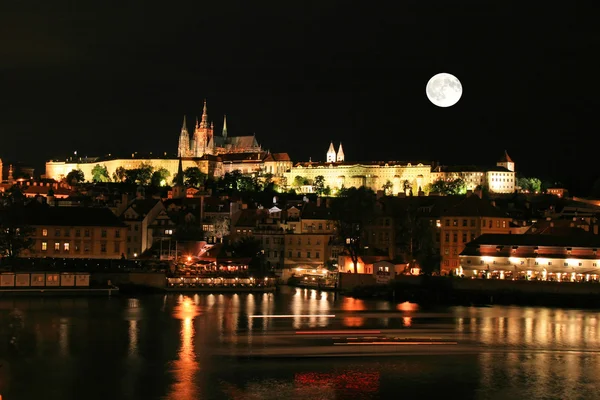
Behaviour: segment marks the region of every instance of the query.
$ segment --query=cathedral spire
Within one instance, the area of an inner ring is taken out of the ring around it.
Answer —
[[[223,126],[222,134],[223,138],[227,138],[227,130],[226,115],[224,115],[224,119]]]
[[[184,114],[183,122],[179,139],[178,148],[178,157],[186,157],[189,155],[190,145],[190,138],[187,129],[186,117]]]
[[[207,128],[209,127],[207,109],[207,102],[205,98],[204,102],[203,111],[201,119],[200,127],[203,128]]]

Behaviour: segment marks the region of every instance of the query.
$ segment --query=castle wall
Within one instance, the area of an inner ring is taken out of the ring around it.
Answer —
[[[178,165],[179,159],[116,159],[91,163],[76,163],[51,161],[46,163],[46,178],[50,179],[61,180],[72,170],[80,169],[84,174],[85,181],[91,181],[93,168],[97,165],[105,165],[112,180],[113,173],[120,167],[127,169],[134,169],[139,168],[144,164],[149,164],[153,166],[154,170],[164,168],[170,172],[171,179],[175,176],[178,170]],[[182,159],[182,166],[184,170],[190,167],[198,167],[201,171],[209,176],[218,177],[222,175],[222,166],[220,162],[215,160],[197,159]]]
[[[421,164],[413,165],[409,164],[403,165],[388,165],[336,164],[332,163],[328,164],[318,164],[305,166],[299,165],[293,167],[285,175],[290,186],[297,175],[312,181],[319,175],[324,177],[324,184],[335,191],[344,186],[344,188],[365,186],[375,191],[381,190],[388,181],[393,185],[390,193],[397,194],[404,191],[404,181],[408,181],[412,188],[413,193],[417,194],[419,187],[424,191],[426,185],[431,183],[431,166]]]

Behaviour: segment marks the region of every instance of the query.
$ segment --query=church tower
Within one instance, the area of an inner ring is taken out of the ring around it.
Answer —
[[[195,145],[193,149],[193,157],[201,157],[208,152],[208,143],[212,137],[214,126],[209,123],[208,119],[207,108],[207,103],[205,99],[204,102],[203,111],[200,123],[196,126],[194,134],[194,139]]]
[[[183,159],[179,158],[178,171],[176,177],[175,183],[172,189],[172,199],[186,198],[186,189],[184,183],[184,176],[182,164],[182,160]]]
[[[327,152],[326,158],[326,162],[329,163],[336,162],[336,153],[335,151],[333,142],[331,142],[329,148]]]
[[[340,141],[339,149],[338,149],[336,161],[339,162],[344,162],[344,154],[342,146],[342,144]]]
[[[178,157],[187,157],[189,153],[190,145],[190,140],[189,135],[187,129],[186,118],[185,114],[183,118],[183,123],[179,139],[178,152]]]
[[[10,184],[14,183],[13,170],[13,166],[11,165],[13,164],[9,165],[8,175],[7,179],[9,184]]]
[[[227,137],[227,130],[226,115],[224,115],[224,120],[223,124],[222,135],[224,139],[224,141]]]
[[[515,164],[508,154],[506,150],[505,151],[503,157],[497,162],[497,166],[506,168],[507,169],[512,172],[515,172]]]
[[[199,128],[199,124],[197,116],[193,134],[190,138],[190,142],[189,147],[190,151],[188,156],[193,157],[196,147],[196,140],[197,132]]]

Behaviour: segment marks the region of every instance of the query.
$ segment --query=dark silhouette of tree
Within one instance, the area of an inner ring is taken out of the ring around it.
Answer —
[[[154,169],[152,165],[144,163],[139,168],[131,169],[125,169],[125,181],[131,184],[146,185],[150,184]]]
[[[382,189],[386,195],[389,194],[390,194],[390,192],[393,187],[393,185],[391,181],[389,180],[387,180],[385,184],[382,187]]]
[[[264,251],[261,243],[257,238],[246,236],[238,240],[229,244],[226,249],[231,252],[233,257],[240,258],[250,258],[249,266],[249,270],[260,275],[264,275],[266,263],[265,262]]]
[[[206,179],[207,175],[202,172],[199,167],[188,167],[183,171],[184,175],[184,182],[186,186],[197,187],[202,186]]]
[[[238,193],[239,189],[239,185],[242,174],[239,170],[236,170],[231,172],[225,173],[220,179],[216,181],[216,185],[218,192],[226,194]]]
[[[70,184],[76,184],[84,182],[85,178],[83,171],[79,169],[74,169],[67,174],[66,179],[67,183]]]
[[[359,256],[362,254],[363,248],[362,242],[364,234],[364,228],[371,219],[374,214],[376,195],[372,190],[362,186],[359,188],[340,189],[337,197],[333,198],[331,205],[333,216],[336,221],[337,238],[339,242],[342,242],[346,253],[349,255],[354,267],[354,273],[358,272],[357,264]]]
[[[34,243],[33,236],[35,229],[29,226],[24,223],[24,217],[28,211],[22,203],[13,199],[7,206],[0,210],[0,256],[11,258],[18,257],[22,251],[31,249]]]
[[[407,264],[407,269],[418,266],[422,269],[424,273],[429,274],[439,267],[439,256],[436,249],[435,242],[435,231],[433,225],[435,221],[431,219],[423,217],[418,214],[418,206],[416,201],[412,198],[408,200],[406,209],[400,211],[394,216],[395,228],[396,244],[403,255]]]
[[[319,196],[323,195],[325,190],[325,179],[323,175],[319,175],[317,176],[316,176],[313,182],[313,191]]]
[[[155,187],[163,186],[167,181],[168,177],[170,176],[170,172],[167,169],[163,168],[159,168],[159,169],[153,172],[151,177],[151,181],[150,184]]]
[[[113,181],[116,182],[125,182],[127,177],[127,174],[126,169],[121,166],[118,166],[113,174]]]

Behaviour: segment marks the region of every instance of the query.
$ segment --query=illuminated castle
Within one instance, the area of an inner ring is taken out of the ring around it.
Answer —
[[[182,129],[179,137],[178,148],[178,157],[187,158],[199,158],[205,155],[216,155],[234,153],[248,153],[261,152],[262,150],[254,135],[250,136],[237,136],[231,137],[227,135],[227,130],[226,117],[224,117],[222,136],[214,136],[214,123],[208,121],[207,105],[205,99],[204,103],[202,116],[199,123],[197,118],[193,134],[190,138],[187,127],[186,117],[184,116]]]
[[[492,193],[513,193],[516,187],[515,164],[506,151],[496,165],[487,167],[479,166],[457,166],[451,167],[430,165],[432,163],[390,161],[384,162],[374,161],[346,162],[341,142],[336,152],[332,141],[327,152],[325,162],[300,162],[295,164],[285,175],[289,184],[295,181],[297,176],[314,183],[317,176],[323,176],[324,187],[329,187],[334,195],[339,189],[344,188],[365,186],[375,191],[384,190],[391,195],[427,192],[429,185],[437,181],[451,182],[460,179],[465,183],[465,190],[475,190],[482,187],[487,187]],[[312,185],[305,185],[298,190],[312,190]]]

